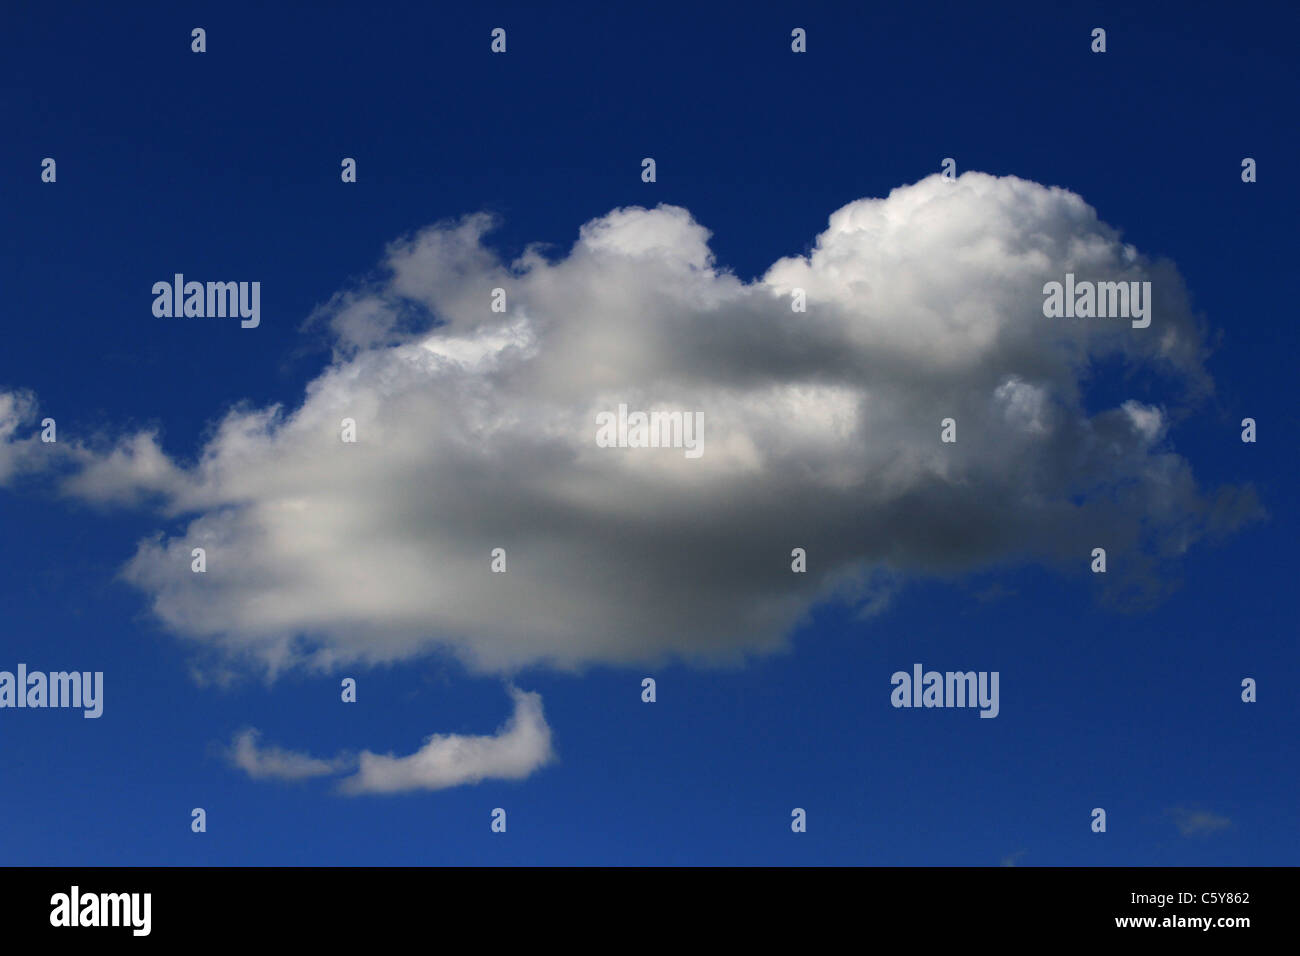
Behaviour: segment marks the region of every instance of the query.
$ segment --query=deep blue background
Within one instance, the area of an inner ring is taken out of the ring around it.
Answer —
[[[510,711],[499,681],[473,678],[441,658],[359,674],[360,702],[340,704],[337,678],[291,676],[271,686],[197,687],[189,676],[189,649],[151,623],[142,597],[113,578],[140,538],[166,525],[147,513],[101,514],[30,487],[0,494],[0,668],[106,670],[105,717],[91,722],[72,711],[0,711],[0,862],[29,864],[696,863],[1054,864],[1294,864],[1298,861],[1295,558],[1296,140],[1295,5],[1023,5],[655,4],[449,9],[440,4],[30,4],[0,13],[0,386],[33,388],[65,438],[155,423],[173,456],[194,456],[206,426],[234,401],[294,403],[328,357],[326,342],[300,326],[313,307],[375,266],[387,241],[437,220],[487,208],[504,218],[492,241],[509,257],[534,240],[568,248],[582,223],[622,204],[680,203],[711,231],[719,262],[750,279],[782,255],[803,253],[836,207],[936,173],[940,162],[1072,188],[1144,253],[1173,258],[1218,337],[1210,365],[1219,393],[1171,435],[1206,485],[1253,481],[1271,518],[1185,558],[1183,589],[1153,612],[1129,616],[1095,607],[1092,581],[1017,568],[959,584],[915,583],[886,614],[865,623],[827,608],[793,638],[792,652],[729,671],[657,668],[659,703],[640,703],[640,671],[596,669],[578,677],[526,671],[518,684],[542,693],[561,761],[526,780],[396,797],[339,798],[321,780],[293,786],[248,780],[214,754],[236,728],[252,723],[272,742],[325,755],[344,749],[412,752],[430,732],[491,733]],[[158,321],[151,316],[151,283],[174,273],[262,280],[262,328]],[[893,711],[887,675],[912,664],[1001,671],[1002,716],[980,721],[973,711]],[[1200,807],[1233,821],[1219,833],[1181,836],[1168,810]],[[1258,418],[1260,443],[1241,444],[1238,421]],[[339,183],[341,157],[358,159],[359,183]],[[508,29],[508,54],[489,54],[489,31]],[[1089,53],[1092,27],[1107,27],[1109,53]],[[1241,157],[1259,160],[1259,183],[1240,183]],[[1241,677],[1259,680],[1259,703],[1240,703]],[[509,833],[488,832],[494,806],[508,808]],[[789,52],[792,27],[808,29],[808,54]],[[58,160],[58,184],[38,181],[43,156]],[[189,810],[207,808],[209,832],[191,834]],[[1107,834],[1089,832],[1092,807],[1109,810]],[[808,833],[789,832],[793,806],[808,809]],[[657,158],[658,183],[640,182],[641,157]],[[1012,594],[984,604],[973,595],[996,582]],[[208,53],[189,52],[193,26],[208,30]],[[1152,383],[1134,381],[1123,394],[1159,399]]]

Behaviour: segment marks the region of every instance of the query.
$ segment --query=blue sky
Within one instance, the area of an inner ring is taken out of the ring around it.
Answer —
[[[781,257],[805,255],[835,209],[938,173],[939,163],[1073,190],[1147,257],[1173,260],[1208,327],[1213,394],[1170,421],[1168,441],[1204,490],[1251,484],[1268,517],[1194,543],[1161,577],[1181,586],[1156,606],[1128,612],[1099,601],[1095,577],[1034,563],[993,561],[946,579],[912,573],[880,613],[864,618],[838,603],[817,603],[783,650],[727,667],[587,660],[574,672],[525,662],[507,676],[543,700],[557,759],[526,777],[408,793],[340,796],[328,780],[249,780],[220,751],[243,726],[292,751],[411,753],[431,734],[492,734],[512,713],[502,674],[475,672],[454,655],[434,650],[386,665],[291,669],[271,682],[247,675],[224,688],[192,679],[201,641],[180,639],[120,575],[142,538],[182,532],[187,519],[142,506],[104,507],[66,496],[41,472],[0,489],[0,605],[4,612],[1,668],[104,670],[105,716],[87,721],[74,711],[0,710],[0,860],[24,865],[565,864],[1216,865],[1295,864],[1297,856],[1295,565],[1294,240],[1294,9],[1077,5],[874,9],[845,3],[729,9],[676,4],[564,11],[533,7],[269,10],[254,4],[9,9],[0,36],[3,117],[0,389],[30,389],[65,441],[155,428],[168,455],[190,465],[232,405],[295,407],[331,358],[329,338],[304,322],[316,307],[371,275],[389,242],[440,221],[488,210],[500,221],[484,242],[508,261],[536,241],[563,257],[583,224],[625,205],[676,204],[707,228],[717,264],[752,282]],[[262,326],[154,318],[148,288],[173,274],[262,281]],[[894,710],[888,676],[919,661],[929,668],[1000,671],[1002,712],[992,721],[963,710]],[[1098,364],[1086,381],[1089,411],[1125,400],[1178,404],[1159,375]],[[1199,812],[1228,823],[1185,833],[1178,823]],[[340,157],[357,157],[358,183],[339,183]],[[358,678],[358,703],[339,701],[340,677]],[[505,56],[487,52],[494,26],[509,31]],[[1108,52],[1089,53],[1092,27],[1108,29]],[[1259,182],[1240,182],[1243,156],[1259,160]],[[492,808],[508,809],[508,833],[489,832]],[[789,52],[794,26],[808,30],[808,54]],[[1241,443],[1239,421],[1258,419],[1259,442]],[[1240,701],[1241,678],[1259,681],[1259,703]],[[190,832],[190,808],[207,809],[208,832]],[[189,52],[192,27],[207,29],[208,52]],[[1091,808],[1107,808],[1107,833],[1089,831]],[[657,158],[657,183],[640,181],[641,157]],[[791,808],[807,808],[808,832],[791,833]],[[659,700],[642,704],[639,682],[655,676]],[[57,183],[39,182],[44,156],[57,159]]]

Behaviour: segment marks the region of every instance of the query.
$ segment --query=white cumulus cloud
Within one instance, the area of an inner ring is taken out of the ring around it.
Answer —
[[[143,540],[124,571],[165,627],[217,656],[262,670],[404,660],[442,649],[479,671],[509,674],[531,663],[564,668],[665,660],[726,661],[776,650],[816,603],[830,599],[879,610],[894,588],[917,576],[955,577],[1024,561],[1083,570],[1093,547],[1107,547],[1115,587],[1148,600],[1164,593],[1172,561],[1203,537],[1234,526],[1257,512],[1249,487],[1204,490],[1169,441],[1169,425],[1210,391],[1205,330],[1172,263],[1147,260],[1071,191],[972,171],[951,182],[936,176],[836,210],[807,253],[783,258],[749,281],[716,262],[707,229],[681,207],[621,208],[581,226],[572,249],[550,258],[534,248],[506,263],[486,243],[494,221],[484,214],[433,226],[391,245],[373,279],[335,293],[312,319],[332,336],[333,359],[291,405],[231,410],[185,468],[146,434],[125,437],[109,451],[68,444],[64,493],[107,503],[147,494],[185,529]],[[1152,325],[1136,330],[1125,320],[1044,318],[1042,286],[1069,273],[1088,279],[1152,282]],[[597,415],[619,407],[703,414],[702,457],[689,460],[680,449],[598,447]],[[1091,389],[1096,365],[1117,360],[1160,388],[1159,406],[1132,396],[1097,406]],[[12,396],[0,405],[0,477],[36,452],[13,429],[28,407]],[[369,760],[366,781],[419,773],[445,752]],[[190,550],[207,549],[207,574],[190,573]],[[791,549],[807,549],[808,573],[791,573]],[[956,419],[957,443],[940,443],[940,421]],[[508,573],[490,572],[492,549],[506,549]],[[342,419],[356,421],[358,442],[340,442]],[[492,312],[493,288],[506,289],[507,312]],[[807,312],[791,310],[794,289],[806,291]]]

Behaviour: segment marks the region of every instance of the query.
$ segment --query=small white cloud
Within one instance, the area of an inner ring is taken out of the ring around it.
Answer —
[[[19,474],[40,467],[42,463],[39,455],[41,448],[37,429],[33,427],[24,435],[20,431],[21,425],[33,426],[35,422],[36,404],[35,397],[28,390],[0,391],[0,484],[4,484]],[[45,446],[58,451],[57,446]]]
[[[188,479],[160,448],[155,433],[141,432],[122,440],[106,454],[98,454],[74,444],[71,453],[81,465],[81,469],[64,481],[60,490],[65,494],[95,503],[106,504],[130,504],[149,494],[171,495],[181,491]]]
[[[403,757],[362,752],[358,774],[342,782],[342,791],[349,793],[393,793],[414,790],[435,790],[492,779],[521,780],[555,758],[551,743],[551,731],[544,717],[540,695],[511,688],[515,709],[513,716],[493,735],[432,735],[416,753]]]
[[[257,729],[249,728],[237,733],[227,754],[233,764],[243,770],[253,779],[299,780],[330,775],[344,770],[352,761],[345,757],[326,760],[272,746],[260,748],[258,741],[260,733]]]
[[[1164,416],[1158,407],[1145,405],[1135,400],[1128,400],[1123,403],[1122,407],[1136,431],[1149,443],[1153,442],[1160,438],[1165,428]]]

